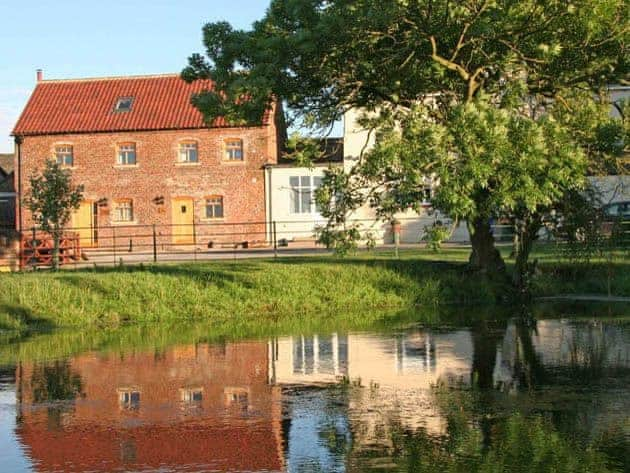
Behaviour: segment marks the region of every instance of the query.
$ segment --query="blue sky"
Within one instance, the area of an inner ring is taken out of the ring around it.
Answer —
[[[13,152],[13,140],[9,135],[35,84],[36,68],[44,69],[44,78],[53,79],[178,72],[185,66],[187,57],[194,52],[203,52],[201,29],[205,23],[225,19],[237,27],[248,27],[254,21],[263,16],[269,2],[265,0],[225,0],[133,1],[111,0],[101,1],[79,0],[39,0],[33,1],[1,0],[0,8],[0,152]]]

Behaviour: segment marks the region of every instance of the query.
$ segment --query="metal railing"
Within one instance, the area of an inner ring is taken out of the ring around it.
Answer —
[[[251,222],[229,222],[195,223],[189,225],[143,224],[124,224],[96,227],[69,227],[65,229],[60,250],[60,262],[66,267],[108,266],[165,262],[183,262],[262,257],[317,254],[328,250],[317,241],[316,228],[324,225],[326,221],[308,220],[304,219]],[[50,267],[53,248],[52,237],[33,227],[19,234],[11,228],[0,228],[0,271]],[[371,219],[356,219],[348,221],[346,225],[358,228],[362,240],[359,244],[359,248],[375,245],[375,249],[423,248],[427,243],[422,239],[427,227],[436,221],[434,217],[411,217],[398,219],[400,226],[399,238],[395,238],[396,231],[392,224]],[[515,239],[512,225],[493,225],[493,234],[498,245],[511,245]],[[450,238],[445,241],[446,245],[466,246],[471,243],[465,223],[456,228],[451,228]],[[541,236],[540,241],[549,243],[557,247],[566,243],[565,239],[549,234]],[[626,236],[625,241],[630,244],[630,222],[625,222],[621,233]],[[452,223],[447,220],[443,222],[447,227]]]

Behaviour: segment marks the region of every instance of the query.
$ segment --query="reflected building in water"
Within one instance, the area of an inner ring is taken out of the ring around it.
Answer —
[[[352,391],[352,395],[347,399],[348,416],[361,422],[361,443],[380,439],[383,435],[383,429],[393,415],[400,418],[408,428],[423,427],[435,434],[441,434],[444,429],[444,422],[433,401],[431,388],[439,383],[457,383],[466,382],[470,379],[472,342],[468,332],[433,333],[428,331],[413,331],[393,336],[384,336],[364,334],[286,337],[270,342],[272,383],[284,386],[317,385],[342,382],[367,388]]]
[[[619,396],[630,379],[630,332],[627,327],[594,321],[575,323],[559,320],[547,320],[531,325],[517,321],[450,331],[411,330],[395,334],[340,334],[285,337],[262,342],[180,346],[152,352],[88,353],[62,361],[19,365],[15,373],[18,414],[15,432],[37,469],[97,471],[184,468],[189,470],[242,471],[347,471],[348,462],[379,449],[393,451],[394,428],[439,438],[448,432],[446,415],[435,395],[435,386],[465,387],[465,392],[486,399],[475,409],[501,409],[500,404],[524,411],[539,409],[536,388],[544,386],[545,402],[557,395],[551,414],[566,426],[569,419],[576,419],[568,430],[576,432],[586,425],[588,434],[614,424],[618,412],[630,409],[628,398]],[[596,397],[602,402],[580,406],[562,399],[577,396],[570,386],[580,389],[604,379],[608,388]],[[484,389],[494,389],[493,396],[485,396]]]
[[[99,471],[165,468],[189,464],[192,469],[268,471],[282,470],[284,466],[280,390],[268,383],[268,344],[261,342],[220,345],[199,345],[166,349],[157,353],[87,354],[62,362],[19,366],[17,370],[18,422],[16,434],[27,449],[37,468],[44,471],[63,470]]]

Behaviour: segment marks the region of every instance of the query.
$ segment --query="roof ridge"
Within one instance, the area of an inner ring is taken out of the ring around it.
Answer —
[[[157,78],[180,77],[179,73],[165,73],[161,74],[132,75],[124,76],[116,76],[94,77],[78,78],[56,79],[44,79],[38,82],[39,83],[83,82],[92,82],[114,80],[123,80],[146,79]]]

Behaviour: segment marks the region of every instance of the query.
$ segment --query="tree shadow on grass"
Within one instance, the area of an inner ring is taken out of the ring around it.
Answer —
[[[29,308],[11,304],[0,304],[0,314],[5,314],[11,319],[17,322],[17,327],[29,327],[27,328],[43,332],[48,332],[54,329],[56,326],[49,321],[36,316]],[[12,331],[16,330],[16,326],[3,325],[0,321],[0,330],[7,330]]]
[[[98,268],[90,270],[78,270],[70,276],[66,276],[62,278],[79,288],[95,289],[107,296],[107,291],[92,281],[89,287],[85,287],[84,279],[80,276],[87,274],[96,275],[137,274],[150,274],[188,278],[200,285],[214,285],[220,288],[225,288],[231,285],[240,285],[246,287],[252,287],[251,282],[246,279],[246,275],[262,270],[261,266],[252,262],[227,263],[218,261],[211,262],[147,265],[135,265],[131,266]]]

